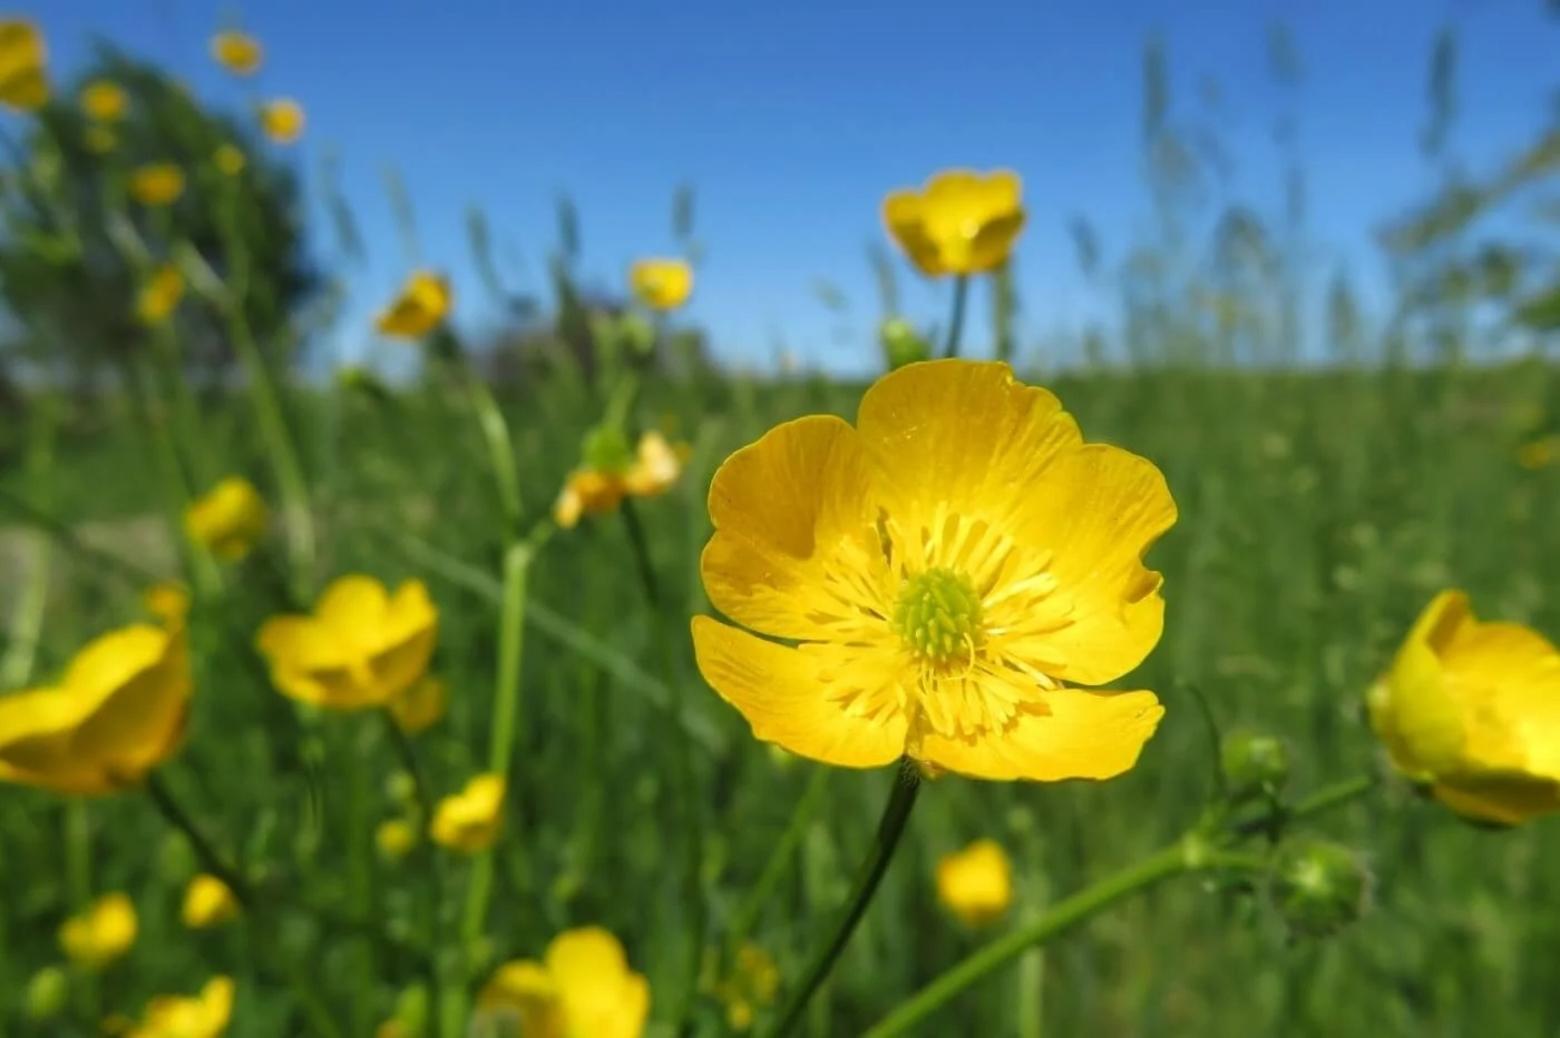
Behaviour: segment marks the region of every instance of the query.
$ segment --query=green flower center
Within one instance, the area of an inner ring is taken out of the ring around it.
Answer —
[[[937,666],[972,657],[982,638],[982,609],[980,600],[967,576],[945,567],[934,567],[915,575],[905,582],[894,608],[891,624],[909,650],[922,662]]]

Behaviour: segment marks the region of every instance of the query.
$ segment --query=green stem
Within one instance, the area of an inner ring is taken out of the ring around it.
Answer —
[[[853,890],[831,930],[828,938],[815,954],[799,982],[780,1011],[777,1025],[769,1032],[770,1038],[779,1038],[790,1033],[800,1021],[809,1001],[828,976],[870,903],[892,859],[920,788],[919,774],[908,765],[895,775],[889,799],[885,805],[871,850],[859,869]]]
[[[515,459],[511,434],[501,409],[489,386],[467,364],[458,342],[446,330],[442,346],[473,411],[487,451],[503,517],[506,537],[513,537],[519,529],[523,514],[523,500],[515,467]]]
[[[734,915],[727,943],[727,955],[731,955],[752,930],[771,893],[793,860],[795,852],[827,790],[830,771],[825,767],[817,767],[774,849],[750,892]]]
[[[387,709],[381,712],[389,733],[391,741],[403,767],[411,778],[415,797],[421,817],[421,823],[425,826],[432,816],[432,801],[410,737],[402,729]]]
[[[1374,788],[1378,780],[1374,774],[1363,774],[1322,788],[1297,804],[1288,816],[1291,821],[1323,812],[1364,795]]]
[[[959,356],[967,299],[969,280],[968,275],[960,275],[955,278],[950,316],[943,355],[946,359]]]
[[[183,834],[191,846],[205,871],[217,877],[229,888],[238,902],[247,910],[255,905],[255,895],[251,886],[216,848],[214,844],[188,814],[156,772],[152,772],[145,778],[145,788],[152,801],[167,822]]]
[[[46,532],[32,529],[29,533],[32,542],[26,580],[17,597],[15,609],[9,620],[5,652],[0,658],[0,688],[18,688],[28,681],[35,667],[48,595],[52,545]],[[29,428],[26,465],[28,477],[38,498],[46,501],[50,495],[50,477],[53,467],[54,443],[58,425],[56,415],[58,404],[52,395],[41,395],[35,404]]]

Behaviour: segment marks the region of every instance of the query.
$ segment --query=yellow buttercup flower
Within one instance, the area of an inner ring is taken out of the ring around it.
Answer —
[[[234,919],[239,913],[240,905],[232,890],[218,877],[208,874],[199,874],[193,878],[187,887],[182,905],[181,917],[185,926],[192,929],[203,929],[215,927]]]
[[[259,110],[259,119],[262,130],[272,141],[281,144],[293,144],[301,137],[305,124],[305,114],[301,106],[292,98],[280,98],[264,103]]]
[[[982,839],[971,844],[962,851],[945,855],[938,863],[935,875],[939,901],[967,926],[978,927],[987,925],[1001,918],[1009,908],[1013,899],[1011,863],[1001,846],[991,839]]]
[[[444,798],[436,806],[429,833],[435,842],[450,849],[466,853],[475,853],[488,849],[495,842],[501,823],[506,783],[502,775],[486,773],[473,777],[460,792]]]
[[[980,274],[1001,266],[1006,260],[1026,218],[1021,202],[1021,181],[1017,174],[1003,169],[986,175],[968,170],[958,169],[937,173],[919,190],[897,190],[886,197],[882,214],[892,236],[922,273],[931,276]]]
[[[263,47],[255,37],[239,31],[225,31],[214,34],[210,43],[211,53],[214,59],[228,71],[241,76],[249,76],[259,70],[263,60]]]
[[[105,155],[117,148],[118,144],[118,137],[114,130],[107,126],[99,124],[90,124],[83,130],[83,144],[86,149],[96,155]]]
[[[334,580],[320,596],[311,615],[283,615],[268,620],[258,633],[257,646],[269,663],[273,682],[284,695],[319,706],[344,710],[386,706],[424,676],[437,639],[438,613],[421,580],[407,580],[390,593],[380,581],[365,575],[347,575]]]
[[[20,19],[0,19],[0,104],[21,111],[34,111],[48,102],[50,92],[47,76],[47,49],[42,35],[34,23]]]
[[[632,264],[629,274],[630,287],[636,298],[645,306],[658,311],[669,311],[682,307],[692,293],[694,277],[692,268],[685,260],[674,258],[649,258],[639,260]]]
[[[1515,825],[1543,813],[1560,810],[1560,650],[1534,631],[1517,624],[1477,621],[1463,592],[1448,590],[1436,596],[1417,620],[1387,672],[1368,690],[1367,703],[1373,728],[1385,744],[1395,767],[1412,779],[1427,784],[1437,798],[1459,814],[1485,821]]]
[[[570,474],[554,506],[554,520],[560,528],[570,529],[577,525],[582,516],[604,514],[615,510],[621,502],[626,491],[622,478],[616,474],[590,469],[580,469]]]
[[[646,977],[630,969],[623,946],[611,933],[599,927],[583,927],[562,932],[551,941],[541,962],[520,959],[504,964],[494,973],[479,995],[478,1012],[483,1019],[506,1022],[528,1038],[638,1038],[643,1033],[650,1005],[650,990]]]
[[[186,509],[185,518],[186,533],[193,541],[204,546],[220,559],[234,562],[248,554],[265,533],[268,515],[264,500],[253,485],[241,477],[226,477]]]
[[[157,207],[170,205],[182,195],[185,185],[185,175],[179,167],[170,163],[155,163],[137,167],[131,174],[129,184],[130,195],[138,202],[146,206]]]
[[[169,318],[183,297],[185,285],[183,277],[178,268],[172,264],[164,263],[157,268],[139,290],[136,306],[138,318],[144,323],[151,325],[161,324]]]
[[[418,734],[435,724],[444,714],[447,702],[447,688],[444,681],[428,674],[410,685],[388,702],[388,708],[394,722],[404,732],[410,735]]]
[[[726,1012],[726,1022],[732,1031],[743,1032],[751,1028],[758,1008],[772,1003],[779,989],[780,977],[778,968],[772,956],[760,946],[750,941],[745,941],[737,948],[730,975],[715,987],[714,993],[724,1005]]]
[[[380,853],[389,860],[398,860],[404,857],[416,846],[418,839],[417,829],[404,819],[387,819],[376,827],[375,840]]]
[[[142,595],[142,604],[146,611],[167,628],[181,628],[184,624],[191,605],[189,590],[183,585],[174,581],[163,581],[149,587]]]
[[[1550,434],[1525,443],[1518,449],[1517,456],[1518,464],[1525,469],[1536,471],[1560,463],[1560,434]]]
[[[137,936],[138,924],[134,905],[124,893],[110,893],[99,898],[80,913],[66,920],[59,930],[58,937],[61,949],[74,964],[92,970],[99,970],[123,956],[133,945]]]
[[[111,631],[89,643],[72,660],[59,684],[0,696],[0,779],[65,793],[103,794],[134,785],[176,750],[184,731],[191,681],[184,633],[142,624]]]
[[[235,145],[228,143],[224,143],[217,148],[213,156],[214,163],[219,171],[228,177],[236,176],[243,171],[247,164],[247,160],[243,151]]]
[[[443,322],[452,305],[452,295],[448,281],[442,275],[424,270],[412,273],[393,302],[379,314],[376,320],[376,329],[381,334],[399,338],[416,339],[424,337]]]
[[[161,996],[148,1003],[141,1023],[128,1032],[125,1038],[216,1038],[225,1033],[231,1020],[235,991],[234,982],[227,976],[219,976],[208,981],[197,996]]]
[[[102,122],[110,122],[117,121],[123,117],[128,108],[128,96],[120,86],[111,80],[93,80],[83,88],[79,96],[79,102],[83,112],[90,118]]]
[[[582,516],[604,514],[615,510],[626,496],[651,497],[665,493],[679,478],[688,451],[684,445],[672,446],[661,432],[652,430],[643,434],[633,455],[625,459],[600,458],[570,474],[554,506],[554,520],[561,528],[570,529],[577,525]]]
[[[1160,471],[1147,460],[1113,446],[1085,443],[1074,420],[1048,390],[1019,383],[1005,364],[949,360],[910,364],[879,379],[863,396],[855,427],[834,416],[810,416],[783,424],[731,456],[714,476],[708,503],[715,531],[700,560],[704,586],[713,604],[734,621],[779,641],[768,640],[708,617],[694,617],[692,630],[698,665],[707,682],[749,720],[755,736],[806,757],[855,768],[886,765],[905,755],[927,767],[988,779],[1108,778],[1131,768],[1164,711],[1151,691],[1109,693],[1074,686],[1110,683],[1137,666],[1160,639],[1163,617],[1160,576],[1142,566],[1143,553],[1176,519],[1176,508]]]

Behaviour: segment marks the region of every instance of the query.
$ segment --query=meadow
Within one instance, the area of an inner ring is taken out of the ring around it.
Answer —
[[[160,315],[144,311],[153,264],[129,257],[126,302],[143,309],[109,375],[83,386],[38,375],[88,369],[84,358],[29,368],[13,382],[0,435],[0,683],[7,691],[49,683],[94,636],[141,621],[187,638],[194,689],[176,748],[91,796],[48,788],[0,746],[0,1034],[210,1036],[639,1035],[640,1027],[482,1014],[489,978],[574,927],[605,927],[649,988],[647,1035],[774,1033],[852,888],[859,864],[882,848],[878,812],[917,767],[838,768],[765,744],[700,675],[688,624],[713,609],[699,559],[712,534],[710,487],[721,462],[785,421],[822,413],[852,421],[869,385],[815,372],[744,374],[701,358],[698,335],[650,290],[618,308],[582,302],[561,261],[542,325],[506,371],[485,369],[433,305],[410,285],[380,326],[428,358],[416,379],[305,378],[286,369],[296,320],[253,342],[283,292],[254,309],[201,285],[203,240],[118,199],[103,220],[129,220],[190,284]],[[1111,688],[1155,690],[1166,713],[1134,766],[1108,781],[984,781],[923,765],[913,811],[855,930],[800,1013],[796,1034],[1537,1035],[1560,1031],[1552,978],[1560,956],[1559,831],[1552,819],[1507,826],[1460,817],[1393,767],[1364,705],[1422,608],[1443,588],[1466,589],[1478,614],[1560,634],[1560,373],[1538,343],[1524,359],[1482,359],[1474,346],[1394,353],[1390,342],[1323,366],[1228,360],[1191,305],[1139,330],[1138,362],[1060,364],[966,335],[966,353],[1011,356],[1020,381],[1052,389],[1090,440],[1129,449],[1163,473],[1179,515],[1145,560],[1163,575],[1164,630],[1151,654]],[[386,704],[305,703],[260,633],[277,614],[304,613],[331,579],[347,574],[423,583],[438,619],[430,662],[444,695],[424,724],[406,722]],[[982,838],[997,841],[1011,865],[1012,893],[977,926],[939,896],[939,861]],[[137,923],[129,946],[95,963],[61,946],[61,924],[108,891],[129,895]],[[193,501],[233,474],[257,488],[266,519],[230,530],[241,551],[186,518]],[[673,474],[650,490],[583,490],[579,473],[612,473],[649,429],[673,446]],[[889,1014],[970,956],[1048,922],[1053,925],[895,1031]],[[231,1022],[153,1020],[149,999],[196,992],[217,973],[233,979]],[[441,802],[482,772],[504,777],[497,815],[441,835]],[[189,923],[188,886],[197,873],[219,875],[242,903],[201,926]],[[1168,847],[1227,859],[1183,862],[1116,897],[1098,887]],[[181,345],[239,336],[229,376],[213,379]],[[1255,784],[1234,751],[1261,736],[1284,758]],[[1320,845],[1337,868],[1316,891],[1285,870]],[[1444,334],[1456,324],[1442,307],[1393,325],[1396,335]],[[146,596],[157,585],[184,588],[175,619]],[[577,487],[584,515],[568,522],[557,502]],[[231,290],[241,263],[204,267]]]

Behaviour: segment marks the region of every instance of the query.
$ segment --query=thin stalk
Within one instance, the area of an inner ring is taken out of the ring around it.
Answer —
[[[831,930],[828,939],[821,945],[779,1013],[777,1025],[768,1033],[771,1038],[787,1035],[796,1027],[812,997],[828,976],[870,903],[893,857],[920,788],[919,774],[906,766],[895,777],[891,792],[882,814],[874,841],[867,857],[860,866],[852,892]]]
[[[25,582],[17,596],[15,609],[9,619],[5,652],[0,658],[0,688],[16,688],[26,683],[35,667],[48,593],[52,553],[47,532],[32,529],[29,533],[32,544],[27,556],[31,559]],[[54,445],[57,428],[56,414],[57,402],[51,395],[44,395],[37,400],[29,427],[26,467],[34,494],[42,500],[49,497]]]
[[[814,771],[781,836],[753,887],[734,915],[727,942],[727,954],[731,955],[752,930],[770,895],[794,859],[794,854],[813,816],[822,802],[828,786],[829,768],[817,767]]]
[[[967,300],[969,281],[968,275],[960,275],[955,278],[949,323],[943,353],[944,358],[953,358],[959,356]]]
[[[424,826],[432,816],[432,801],[410,737],[395,720],[388,710],[383,710],[382,715],[392,743],[403,767],[409,775],[412,781],[414,795]]]
[[[200,861],[204,870],[220,879],[230,890],[243,908],[249,910],[255,906],[255,893],[250,884],[217,848],[209,838],[177,800],[157,772],[152,772],[146,777],[145,788],[152,801],[167,822],[183,834]]]
[[[88,803],[82,798],[73,798],[65,806],[63,834],[66,881],[73,909],[84,910],[92,900],[91,866],[92,858],[90,817]],[[99,1018],[101,1007],[101,996],[96,976],[85,970],[78,996],[79,1006],[84,1016],[92,1022]]]

